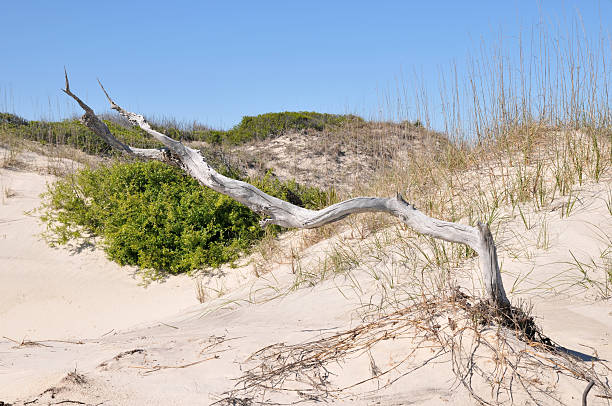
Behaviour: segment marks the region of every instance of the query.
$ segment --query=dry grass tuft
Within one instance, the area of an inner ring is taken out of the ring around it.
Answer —
[[[196,278],[195,283],[196,297],[199,303],[204,303],[207,299],[208,296],[206,292],[206,288],[201,278]]]
[[[70,372],[63,378],[63,382],[70,383],[77,385],[84,385],[88,383],[87,377],[84,374],[78,373],[76,367],[75,370]]]
[[[589,365],[543,335],[528,314],[522,309],[516,307],[492,310],[488,303],[483,303],[455,289],[449,297],[439,298],[429,297],[386,315],[349,330],[304,343],[289,345],[283,343],[270,345],[252,354],[245,362],[249,369],[236,382],[237,389],[227,393],[216,404],[239,404],[247,400],[253,404],[268,404],[279,401],[283,404],[291,404],[303,401],[332,401],[351,397],[351,390],[372,381],[378,382],[378,388],[358,395],[362,398],[384,389],[417,370],[439,359],[450,360],[456,378],[476,400],[483,404],[495,404],[525,398],[540,404],[553,401],[567,405],[568,399],[559,399],[554,389],[561,384],[560,377],[594,383],[604,396],[610,396],[612,392],[604,376],[611,370],[593,356]],[[413,342],[400,361],[384,370],[377,366],[371,353],[384,342],[401,342],[406,340]],[[349,384],[335,385],[334,381],[340,379],[343,364],[365,355],[369,356],[372,376],[364,376]],[[483,386],[490,387],[491,399],[484,399]]]

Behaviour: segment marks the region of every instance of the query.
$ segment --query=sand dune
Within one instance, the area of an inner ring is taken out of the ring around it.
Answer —
[[[256,279],[248,266],[235,271],[240,276],[228,279],[224,294],[199,305],[194,292],[194,279],[183,275],[144,287],[132,270],[107,261],[100,250],[84,250],[78,253],[66,248],[51,248],[38,237],[43,228],[35,216],[23,214],[40,205],[39,195],[54,177],[31,171],[1,169],[0,174],[4,197],[0,209],[0,337],[0,400],[18,404],[50,404],[69,400],[86,404],[133,405],[210,404],[244,388],[236,385],[247,369],[256,366],[259,358],[248,359],[253,353],[274,344],[284,343],[286,347],[312,342],[368,323],[364,318],[377,301],[384,299],[376,269],[383,274],[394,260],[393,255],[381,261],[365,260],[351,271],[309,287],[308,282],[293,290],[296,277],[289,262],[278,261],[265,275]],[[512,300],[530,300],[544,332],[564,347],[588,357],[611,360],[612,305],[602,298],[604,275],[589,275],[597,284],[581,284],[569,251],[582,261],[598,257],[608,244],[601,235],[612,235],[612,223],[604,201],[610,182],[585,186],[573,215],[563,218],[555,211],[533,216],[534,224],[547,224],[551,246],[537,248],[538,226],[526,232],[518,219],[511,220],[498,232],[504,280]],[[374,371],[400,365],[405,376],[396,371],[338,393],[329,392],[324,399],[302,393],[258,394],[254,401],[299,397],[307,404],[322,400],[342,404],[476,404],[450,368],[451,355],[443,352],[424,366],[411,370],[433,356],[434,349],[420,345],[407,334],[381,341],[368,351],[361,351],[326,365],[332,387],[346,387],[371,378]],[[560,376],[560,381],[551,383],[564,401],[578,403],[585,383]],[[302,251],[302,266],[314,265],[330,251],[333,241],[323,241]],[[339,236],[347,245],[364,246],[368,244],[345,233]],[[527,255],[511,255],[521,245],[532,247]],[[607,404],[608,400],[592,396],[590,405]],[[484,393],[490,392],[488,385],[474,383]],[[399,284],[409,281],[408,275],[397,275]],[[285,236],[286,241],[299,238],[299,232]],[[220,279],[208,278],[207,283],[218,283]],[[411,353],[410,364],[401,364]],[[465,266],[476,267],[475,260]],[[519,397],[516,402],[530,402]],[[385,386],[397,378],[396,384]]]
[[[152,283],[144,288],[142,278],[133,275],[133,270],[108,261],[102,251],[87,248],[78,253],[65,248],[50,248],[40,236],[45,228],[36,215],[26,215],[40,204],[39,195],[46,190],[46,183],[55,180],[52,176],[34,172],[0,169],[0,176],[4,196],[0,211],[0,270],[0,335],[20,340],[26,339],[35,340],[64,338],[95,338],[111,330],[116,331],[169,316],[183,308],[197,303],[192,279],[185,276],[171,277],[162,283]]]

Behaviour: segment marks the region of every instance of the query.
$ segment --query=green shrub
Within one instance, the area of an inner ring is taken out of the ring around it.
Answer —
[[[289,130],[315,129],[320,131],[324,129],[338,127],[349,121],[364,122],[362,118],[352,115],[341,115],[312,112],[281,112],[277,113],[268,113],[255,116],[244,116],[239,124],[227,131],[215,130],[201,126],[195,126],[191,129],[181,128],[174,123],[170,125],[156,124],[154,128],[176,139],[195,141],[203,141],[216,144],[225,143],[236,145],[255,139],[264,139],[270,136],[279,135]]]
[[[270,136],[280,135],[288,130],[292,130],[315,129],[320,131],[328,127],[337,127],[349,120],[364,121],[360,118],[352,115],[341,115],[312,112],[283,112],[279,113],[268,113],[255,116],[245,116],[238,125],[227,132],[227,141],[233,144],[239,144],[254,139],[263,139]]]
[[[251,178],[246,181],[269,194],[296,205],[310,209],[316,210],[327,206],[334,203],[338,200],[334,190],[324,191],[315,187],[306,186],[298,183],[294,180],[282,182],[269,171],[263,178]]]
[[[47,224],[47,238],[49,242],[63,244],[71,240],[99,236],[109,258],[121,264],[135,265],[143,269],[176,274],[208,266],[216,267],[235,258],[264,234],[258,223],[260,217],[242,204],[198,184],[196,180],[177,169],[158,162],[139,162],[112,166],[95,170],[85,169],[50,186],[44,197],[43,219]],[[305,187],[293,182],[282,183],[267,176],[253,182],[267,192],[280,198],[293,199],[304,207],[316,208],[326,201],[326,194],[314,188]]]

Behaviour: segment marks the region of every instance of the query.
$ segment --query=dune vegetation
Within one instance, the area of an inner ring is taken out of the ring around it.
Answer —
[[[166,273],[175,274],[219,265],[236,259],[264,235],[264,231],[258,224],[259,216],[232,199],[199,185],[195,180],[177,169],[158,162],[119,163],[94,170],[84,169],[50,186],[45,198],[41,219],[47,223],[46,239],[55,244],[64,244],[75,240],[83,244],[94,237],[101,237],[101,243],[109,258],[123,265],[134,265],[146,271],[142,276],[162,276]],[[307,208],[318,208],[327,201],[326,193],[315,188],[305,187],[294,182],[283,182],[268,176],[250,181],[273,196],[290,201]],[[280,230],[276,227],[269,230],[274,234]]]
[[[462,77],[453,69],[441,73],[441,89],[431,101],[422,87],[415,86],[416,97],[398,97],[400,106],[384,106],[402,116],[368,121],[356,116],[305,112],[269,113],[246,118],[227,132],[173,122],[153,123],[152,128],[199,150],[210,166],[233,179],[243,180],[278,198],[306,208],[319,209],[342,200],[362,196],[394,197],[398,192],[428,216],[467,226],[486,225],[497,243],[501,271],[512,306],[498,307],[480,293],[485,282],[479,277],[476,251],[467,245],[446,242],[416,233],[386,213],[365,213],[298,234],[265,233],[257,224],[263,218],[229,197],[207,189],[176,167],[119,155],[76,120],[55,123],[31,122],[9,114],[0,114],[0,141],[5,150],[59,151],[64,144],[96,157],[90,167],[68,174],[50,187],[42,210],[50,242],[63,243],[97,237],[111,259],[157,273],[180,273],[215,267],[247,257],[259,284],[247,294],[212,298],[206,286],[198,284],[198,300],[205,305],[202,317],[230,305],[259,306],[309,288],[309,295],[337,293],[357,308],[354,318],[332,333],[290,343],[264,343],[240,365],[238,380],[218,394],[218,404],[239,404],[261,398],[260,403],[353,400],[390,390],[395,382],[438,361],[450,372],[444,378],[465,391],[466,397],[479,404],[571,404],[580,394],[574,388],[596,388],[599,399],[611,399],[612,391],[606,377],[610,369],[602,357],[569,351],[542,330],[526,301],[553,297],[574,301],[598,317],[612,297],[612,112],[609,98],[611,43],[603,37],[596,43],[587,42],[576,28],[568,37],[540,32],[511,52],[500,46],[468,60]],[[309,186],[273,173],[253,177],[234,162],[245,161],[250,147],[274,142],[275,154],[291,153],[301,167],[321,156],[330,163],[342,162],[348,150],[373,166],[366,179],[342,180],[329,189]],[[143,131],[112,116],[101,116],[113,135],[123,143],[147,149],[161,146]],[[278,141],[287,136],[321,147],[297,149]],[[137,365],[148,373],[191,366],[203,360],[181,366]],[[352,362],[368,373],[346,377],[341,366]],[[7,151],[2,165],[17,166],[17,157]],[[314,300],[296,305],[295,314],[312,304]],[[63,148],[61,158],[81,159]],[[375,363],[375,357],[391,360],[385,365]],[[278,283],[278,273],[288,273],[288,278]],[[353,391],[368,385],[368,391],[355,395]],[[575,246],[590,248],[577,256]],[[589,238],[575,230],[589,228]],[[346,313],[333,316],[346,321]]]

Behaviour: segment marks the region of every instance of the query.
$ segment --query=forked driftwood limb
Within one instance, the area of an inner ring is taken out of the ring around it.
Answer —
[[[510,305],[503,286],[497,258],[496,248],[488,225],[480,223],[475,227],[444,221],[429,217],[404,200],[400,194],[393,198],[359,197],[340,202],[320,210],[311,210],[300,207],[267,194],[252,185],[242,181],[229,178],[218,173],[206,162],[198,150],[190,148],[181,143],[153,129],[143,116],[125,110],[114,102],[100,83],[112,109],[117,111],[132,123],[138,126],[164,145],[167,149],[142,149],[129,146],[116,139],[102,120],[97,117],[91,108],[71,92],[67,74],[65,74],[66,87],[63,91],[77,102],[85,112],[80,121],[113,147],[127,154],[162,160],[170,158],[178,163],[187,172],[203,185],[232,198],[265,217],[260,223],[261,225],[274,224],[289,228],[316,228],[339,220],[351,214],[370,212],[386,212],[398,218],[418,233],[451,242],[466,244],[476,251],[479,255],[487,297],[492,303],[500,307],[506,307]]]

